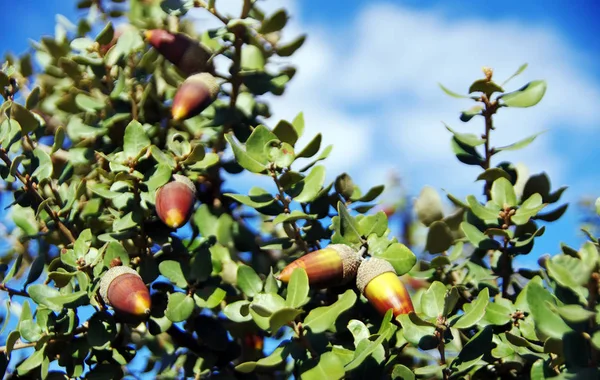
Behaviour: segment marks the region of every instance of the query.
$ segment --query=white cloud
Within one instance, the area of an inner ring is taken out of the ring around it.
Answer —
[[[397,168],[416,193],[425,184],[460,192],[466,191],[465,185],[474,193],[479,185],[471,185],[478,172],[477,168],[465,168],[452,154],[449,143],[450,136],[440,121],[445,121],[458,131],[480,133],[483,127],[481,120],[474,119],[466,125],[458,120],[460,110],[470,107],[470,102],[447,97],[437,86],[438,81],[457,92],[465,92],[472,81],[482,76],[481,67],[493,67],[498,82],[509,76],[524,62],[530,63],[527,71],[512,81],[506,88],[515,89],[530,80],[546,79],[548,83],[547,95],[538,106],[528,109],[502,109],[496,120],[492,143],[496,146],[505,145],[543,130],[549,130],[525,150],[497,156],[495,163],[507,158],[514,162],[522,161],[535,173],[546,169],[553,178],[553,183],[561,183],[569,167],[564,153],[552,148],[553,131],[559,128],[580,129],[592,128],[600,117],[600,92],[586,73],[578,67],[585,55],[572,49],[564,39],[552,29],[514,21],[497,21],[450,18],[438,10],[411,10],[398,5],[365,1],[354,22],[334,29],[302,19],[299,2],[282,0],[261,2],[270,11],[285,5],[292,15],[285,38],[292,38],[303,32],[309,32],[306,43],[291,60],[300,69],[283,96],[270,98],[273,113],[272,126],[281,118],[291,120],[300,111],[304,112],[307,128],[300,146],[320,131],[326,143],[335,143],[334,150],[326,164],[330,176],[346,170],[365,188],[385,181],[384,173],[391,167]],[[228,4],[224,12],[237,13]]]

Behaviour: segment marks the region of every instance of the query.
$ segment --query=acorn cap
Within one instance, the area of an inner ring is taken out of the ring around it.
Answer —
[[[187,177],[183,175],[175,174],[173,174],[173,177],[175,181],[185,184],[195,195],[196,193],[196,188],[193,182]]]
[[[357,273],[357,277],[356,281],[357,287],[362,294],[365,288],[371,280],[380,275],[384,273],[391,272],[396,274],[396,272],[391,264],[386,260],[373,257],[366,260],[363,260],[358,269]]]
[[[362,257],[354,250],[348,246],[343,244],[330,244],[325,248],[331,248],[337,251],[340,256],[342,260],[343,272],[343,276],[344,280],[348,280],[355,277],[362,261]]]

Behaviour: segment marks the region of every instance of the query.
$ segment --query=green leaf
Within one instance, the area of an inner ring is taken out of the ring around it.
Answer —
[[[306,39],[306,35],[302,35],[297,38],[293,40],[286,44],[280,45],[277,46],[276,51],[279,56],[284,57],[288,57],[294,54],[296,50],[300,48],[304,43]]]
[[[401,364],[396,364],[398,365],[395,365],[391,375],[392,379],[397,380],[414,380],[415,376],[413,372],[407,367]]]
[[[294,210],[290,213],[283,213],[278,215],[273,221],[273,225],[276,225],[280,223],[287,222],[298,221],[296,220],[306,219],[308,220],[317,218],[316,217],[316,215],[312,215],[306,214],[305,213],[298,210]]]
[[[20,334],[18,330],[13,330],[7,336],[5,345],[6,347],[6,353],[9,358],[13,350],[15,343],[19,340],[20,336]]]
[[[45,350],[46,346],[44,345],[41,349],[37,350],[30,356],[25,359],[16,369],[16,371],[19,376],[23,376],[34,369],[42,365],[45,355]]]
[[[489,221],[496,222],[499,218],[499,208],[495,205],[489,204],[485,206],[481,205],[477,199],[472,195],[467,196],[467,202],[472,212],[480,219],[484,221]]]
[[[358,197],[355,197],[354,195],[350,197],[351,200],[355,202],[370,202],[377,198],[384,191],[385,187],[384,185],[379,185],[371,188],[370,188],[366,194]]]
[[[256,208],[256,209],[269,206],[275,202],[275,198],[269,193],[262,189],[254,187],[250,191],[252,192],[253,190],[259,194],[255,195],[249,195],[249,196],[238,194],[229,193],[225,193],[224,195],[235,200],[240,203],[250,207]]]
[[[239,265],[237,272],[237,284],[240,289],[249,297],[253,297],[260,293],[263,287],[263,283],[252,267],[245,265]]]
[[[498,207],[503,208],[507,206],[512,207],[517,206],[517,201],[515,191],[513,186],[508,179],[504,178],[499,178],[493,182],[491,190],[491,195],[494,202]]]
[[[479,79],[472,83],[469,89],[469,93],[480,92],[485,93],[489,97],[495,92],[504,92],[504,89],[493,81],[489,81],[486,79]]]
[[[302,190],[298,195],[294,197],[294,200],[301,203],[307,203],[313,201],[317,196],[321,190],[325,180],[325,167],[318,165],[311,170],[311,172],[300,182]]]
[[[445,317],[449,316],[453,311],[460,297],[459,293],[456,287],[453,287],[445,294],[444,299],[444,305],[443,309],[442,314]]]
[[[265,165],[251,156],[247,151],[243,149],[241,145],[234,140],[233,136],[230,132],[229,134],[225,135],[225,138],[231,146],[237,163],[245,169],[251,172],[256,173],[260,173],[267,169]]]
[[[293,270],[287,289],[286,305],[292,308],[298,308],[302,306],[308,302],[309,282],[307,274],[304,268],[299,267]]]
[[[60,126],[55,130],[54,140],[52,148],[51,153],[54,153],[60,149],[61,149],[65,138],[65,132],[64,127]]]
[[[546,132],[547,131],[542,131],[512,144],[506,146],[494,148],[494,154],[495,152],[504,151],[515,151],[526,147],[532,143],[538,136]]]
[[[37,118],[28,110],[19,104],[13,102],[10,107],[11,111],[11,117],[18,122],[21,128],[22,134],[27,134],[36,130],[39,126],[39,122]]]
[[[566,305],[557,307],[558,314],[566,321],[574,323],[579,323],[587,321],[591,318],[595,317],[596,313],[585,309],[581,306],[576,304]]]
[[[246,300],[241,300],[229,304],[225,307],[223,311],[226,317],[232,321],[237,323],[249,321],[253,318],[248,314],[250,313],[249,308],[250,302]]]
[[[322,136],[319,132],[296,156],[298,158],[309,158],[317,154],[320,148],[322,140]]]
[[[401,323],[404,337],[410,343],[421,348],[427,349],[436,348],[438,341],[438,339],[434,337],[435,326],[418,318],[414,312],[407,314],[402,314],[397,317],[397,320]]]
[[[33,152],[35,157],[38,161],[38,165],[35,170],[31,175],[39,180],[39,181],[50,178],[53,172],[53,164],[50,155],[43,150],[39,147],[36,147]]]
[[[451,326],[458,329],[464,329],[469,328],[473,326],[483,318],[485,314],[486,308],[489,302],[489,288],[486,288],[480,292],[476,300],[471,303],[471,308],[465,309],[465,313],[453,324]]]
[[[278,310],[272,314],[269,318],[269,327],[272,333],[276,333],[279,329],[294,320],[302,313],[302,310],[291,308],[286,307]]]
[[[251,71],[263,71],[265,64],[265,59],[261,50],[257,47],[253,45],[247,45],[247,44],[243,46],[241,56],[241,66],[242,70]]]
[[[447,130],[453,134],[455,139],[456,139],[462,143],[471,147],[475,147],[480,145],[485,144],[485,139],[480,138],[480,137],[473,133],[460,133],[455,131],[446,124],[445,125]]]
[[[545,336],[557,339],[563,339],[563,335],[573,331],[562,319],[558,314],[551,309],[549,305],[556,305],[555,298],[543,287],[541,278],[537,276],[529,282],[526,287],[526,300],[536,325],[536,330],[540,332]]]
[[[343,364],[336,354],[332,352],[327,352],[320,356],[318,364],[314,367],[301,374],[301,378],[307,380],[318,380],[329,379],[336,380],[344,378],[345,372]]]
[[[351,308],[356,301],[357,297],[352,289],[348,289],[342,294],[336,302],[329,306],[318,307],[314,309],[308,314],[304,320],[304,327],[309,327],[312,333],[321,333],[333,327],[336,320],[343,312]]]
[[[99,33],[96,37],[95,40],[97,42],[101,45],[105,45],[109,44],[112,40],[114,35],[114,29],[112,24],[113,23],[109,21]]]
[[[253,372],[257,368],[270,368],[276,366],[280,364],[286,359],[289,354],[288,346],[290,342],[289,340],[285,340],[268,356],[257,361],[252,361],[239,364],[235,367],[236,371],[243,373],[249,373]]]
[[[545,204],[542,204],[542,197],[539,193],[535,193],[524,202],[522,204],[511,217],[511,221],[517,225],[523,225],[527,223],[530,219],[538,214],[538,212],[546,206]]]
[[[337,207],[338,213],[340,219],[339,228],[339,234],[346,240],[352,243],[358,243],[362,242],[362,238],[359,232],[358,225],[356,221],[349,213],[345,205],[339,200]]]
[[[506,85],[508,82],[514,78],[522,73],[528,66],[527,62],[519,67],[515,73],[505,80],[502,84],[502,86]]]
[[[270,162],[274,163],[277,167],[282,168],[289,168],[294,161],[295,157],[294,149],[290,144],[277,140],[273,140],[265,145],[265,151]]]
[[[294,147],[298,139],[298,135],[296,130],[292,124],[285,120],[280,120],[273,130],[273,132],[277,137],[281,141],[289,144]]]
[[[444,86],[440,83],[438,83],[439,87],[448,95],[455,98],[469,98],[468,96],[459,94],[450,90]]]
[[[93,97],[83,93],[80,93],[75,96],[75,102],[79,109],[86,112],[92,113],[96,113],[105,107],[105,103],[102,101]]]
[[[542,80],[536,80],[527,84],[519,90],[509,93],[503,94],[498,98],[502,100],[502,104],[511,107],[521,107],[521,108],[534,106],[541,101],[546,91],[546,82]]]
[[[187,282],[180,262],[172,260],[165,260],[160,263],[158,267],[160,273],[164,276],[169,279],[170,282],[174,284],[178,287],[184,289],[188,287]]]
[[[26,102],[26,106],[25,104],[26,109],[30,110],[34,108],[35,108],[39,101],[40,95],[40,89],[37,85],[30,93],[27,97]]]
[[[414,205],[415,211],[420,222],[429,227],[433,222],[440,220],[444,217],[441,199],[437,191],[433,188],[429,186],[424,186],[421,191]]]
[[[193,298],[186,295],[182,293],[177,292],[169,294],[167,307],[165,312],[165,316],[172,322],[180,322],[188,319],[191,315],[194,309],[195,305]]]
[[[546,262],[548,273],[548,275],[564,287],[574,289],[587,283],[591,274],[591,269],[587,268],[582,260],[563,254],[554,256]]]
[[[600,331],[596,331],[593,335],[591,341],[592,345],[598,350],[600,350]]]
[[[482,106],[476,105],[467,110],[461,112],[460,120],[464,122],[467,122],[471,120],[474,116],[481,115],[483,108]]]
[[[390,263],[394,268],[398,276],[401,276],[409,272],[414,266],[417,260],[415,255],[408,247],[401,243],[393,243],[381,254],[373,255],[379,258],[384,259]]]
[[[26,280],[23,286],[25,287],[29,284],[35,282],[39,278],[43,271],[45,266],[45,258],[43,254],[39,254],[32,263]]]
[[[377,350],[381,351],[380,348],[386,337],[385,335],[381,335],[374,341],[367,339],[362,340],[357,346],[353,360],[345,366],[345,370],[349,371],[353,370],[357,368],[370,356]],[[382,356],[385,357],[385,355]]]
[[[61,295],[58,290],[49,286],[41,284],[36,284],[28,287],[28,292],[32,300],[38,304],[43,305],[54,311],[58,312],[62,310],[63,308],[62,304],[53,302],[52,302],[51,298],[58,297]]]
[[[431,318],[436,318],[443,315],[444,306],[445,302],[445,296],[447,291],[445,285],[438,281],[434,281],[426,292],[422,294],[421,301],[421,309],[424,314]]]
[[[347,326],[348,330],[352,335],[354,339],[354,346],[357,347],[360,342],[364,339],[368,339],[370,335],[370,332],[367,327],[362,321],[353,319],[349,321]]]
[[[426,245],[425,249],[430,253],[435,254],[444,252],[450,248],[454,242],[454,238],[451,231],[449,226],[445,222],[441,221],[436,221],[429,225],[429,229],[427,235]]]
[[[278,31],[284,28],[288,20],[288,16],[285,9],[278,9],[270,16],[264,20],[259,30],[259,33],[266,34]]]
[[[144,149],[150,146],[151,144],[150,140],[141,124],[137,121],[133,119],[128,125],[125,130],[123,146],[123,150],[127,158],[136,158],[140,153]]]
[[[295,130],[298,137],[299,138],[302,136],[305,128],[305,124],[304,117],[302,112],[299,112],[292,122],[292,125]]]

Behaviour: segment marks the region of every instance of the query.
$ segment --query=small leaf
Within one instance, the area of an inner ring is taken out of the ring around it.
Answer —
[[[185,320],[189,318],[193,311],[195,306],[195,303],[192,297],[190,297],[185,294],[176,292],[169,294],[167,308],[165,312],[166,317],[173,322],[180,322]]]
[[[39,122],[37,118],[28,110],[19,104],[17,103],[12,103],[10,107],[11,111],[11,116],[20,124],[21,130],[23,134],[27,134],[36,130],[39,126]]]
[[[525,289],[526,299],[529,308],[535,322],[535,328],[545,336],[557,339],[563,339],[563,335],[573,331],[562,319],[558,314],[551,309],[549,305],[556,305],[555,299],[543,286],[541,282],[541,278],[536,276],[534,279],[530,280]]]
[[[414,205],[414,208],[418,218],[425,226],[429,226],[434,222],[442,219],[444,215],[443,212],[443,207],[440,196],[435,189],[429,186],[424,186],[421,191]]]
[[[468,96],[459,94],[450,90],[444,86],[440,83],[438,83],[439,87],[448,95],[455,98],[469,98]]]
[[[356,220],[351,216],[347,210],[346,206],[339,200],[337,207],[338,212],[340,220],[339,231],[340,234],[343,238],[352,243],[360,243],[362,240]]]
[[[481,111],[483,110],[483,106],[476,105],[465,111],[461,112],[460,120],[464,122],[467,122],[471,120],[474,116],[481,115]]]
[[[294,200],[301,203],[307,203],[313,201],[317,196],[321,190],[325,180],[325,167],[317,164],[311,171],[301,182],[302,190],[298,195],[294,197]]]
[[[292,308],[297,308],[302,306],[307,303],[308,299],[309,286],[309,282],[307,274],[304,268],[296,268],[292,273],[287,289],[286,305]]]
[[[499,178],[492,183],[491,193],[492,199],[498,207],[503,208],[507,206],[512,207],[517,206],[517,201],[515,191],[513,186],[508,179],[504,178]]]
[[[455,323],[450,325],[454,328],[460,329],[464,329],[469,328],[473,326],[483,318],[485,314],[486,308],[489,302],[489,288],[486,287],[483,291],[480,292],[476,300],[472,302],[471,307],[467,310],[465,312]]]
[[[520,89],[514,92],[503,94],[498,98],[502,100],[502,104],[511,107],[518,107],[522,108],[534,106],[539,103],[544,96],[546,91],[546,82],[542,80],[537,80],[529,83]]]
[[[462,143],[471,147],[476,147],[481,145],[485,143],[485,139],[483,139],[476,135],[471,133],[460,133],[453,130],[447,125],[445,125],[446,129],[452,133],[456,139]]]
[[[587,321],[591,318],[595,317],[596,313],[585,309],[579,305],[574,304],[572,305],[566,305],[557,307],[558,314],[565,320],[569,322],[575,323],[579,323]]]
[[[51,153],[54,153],[60,149],[61,149],[65,138],[65,132],[64,127],[60,126],[55,130],[54,140],[52,148]]]
[[[489,97],[495,92],[504,92],[504,89],[493,81],[489,81],[486,79],[480,79],[473,82],[469,89],[469,93],[480,92],[485,93]]]
[[[137,120],[132,120],[125,129],[125,133],[123,139],[123,151],[128,158],[136,158],[140,153],[144,149],[150,146],[151,144],[150,140],[146,134],[141,124]]]
[[[36,86],[30,93],[27,97],[26,102],[26,106],[25,104],[26,109],[30,110],[34,108],[35,108],[39,101],[40,97],[40,88]]]
[[[494,154],[495,152],[504,151],[513,151],[521,149],[526,147],[532,143],[538,136],[546,132],[547,131],[542,131],[519,141],[517,142],[506,146],[494,148]]]
[[[306,39],[306,35],[302,35],[297,38],[286,44],[282,45],[278,45],[276,49],[277,54],[282,57],[288,57],[294,54],[296,50],[300,48],[304,43]]]
[[[299,316],[302,312],[302,310],[291,308],[286,307],[278,310],[269,317],[269,326],[270,330],[274,333],[278,331],[282,327],[295,320],[297,316]]]
[[[160,263],[158,267],[160,273],[164,276],[169,279],[170,282],[174,284],[178,287],[183,289],[187,288],[187,282],[182,269],[181,265],[178,261],[170,260],[165,260]]]
[[[322,139],[322,135],[319,133],[297,154],[297,158],[309,158],[317,154],[320,148]]]
[[[309,327],[313,333],[321,333],[331,328],[339,316],[341,314],[352,307],[356,301],[357,297],[355,293],[352,289],[348,289],[342,294],[336,302],[329,306],[318,307],[314,309],[308,314],[304,320],[304,327]]]
[[[240,289],[249,297],[253,297],[260,293],[263,287],[263,284],[261,279],[251,267],[246,265],[239,265],[237,272],[237,284]]]
[[[425,249],[430,253],[434,254],[443,252],[449,249],[452,245],[454,241],[454,238],[451,231],[449,226],[445,222],[441,221],[436,221],[429,225],[429,229],[427,235],[426,245]]]
[[[259,173],[263,172],[267,167],[261,163],[254,158],[236,142],[231,134],[228,134],[224,137],[231,146],[237,163],[245,169],[251,172],[255,173]]]
[[[424,314],[431,318],[437,318],[443,315],[445,301],[446,289],[445,285],[438,281],[434,281],[426,292],[422,294],[421,301],[421,309]]]
[[[491,221],[496,222],[499,217],[499,211],[500,211],[498,207],[491,208],[491,205],[485,206],[481,205],[473,195],[469,195],[467,198],[467,202],[469,205],[472,212],[480,219],[484,221]]]
[[[417,260],[415,254],[407,247],[401,243],[393,243],[382,253],[378,255],[375,255],[376,257],[387,260],[394,268],[398,276],[401,276],[409,272],[415,265]]]
[[[259,30],[259,33],[266,34],[278,31],[284,28],[288,20],[288,16],[285,9],[279,9],[270,16],[264,20]]]
[[[502,86],[506,85],[508,82],[514,78],[522,73],[528,66],[527,62],[519,67],[515,73],[505,80],[502,84]]]
[[[234,322],[238,323],[243,322],[250,321],[252,318],[249,313],[249,308],[250,302],[246,300],[241,300],[229,304],[224,308],[223,312],[227,318]]]

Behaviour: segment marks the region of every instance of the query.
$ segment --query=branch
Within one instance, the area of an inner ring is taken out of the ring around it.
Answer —
[[[60,219],[56,212],[54,212],[48,204],[44,204],[44,209],[54,221],[63,235],[70,243],[74,243],[76,239],[71,231]],[[41,204],[45,199],[36,189],[37,185],[32,180],[30,176],[21,174],[17,169],[15,175],[23,184],[27,192],[35,198]],[[9,167],[11,167],[12,163],[4,148],[0,148],[0,159]]]
[[[64,335],[59,335],[51,337],[47,344],[58,343],[56,342],[67,340],[65,339],[70,339],[79,334],[85,333],[88,329],[88,322],[85,322],[84,324],[75,329],[72,333]],[[12,347],[12,351],[26,348],[33,347],[37,345],[38,341],[34,342],[28,342],[26,343],[19,339]],[[0,346],[0,354],[3,354],[7,352],[7,346]]]

